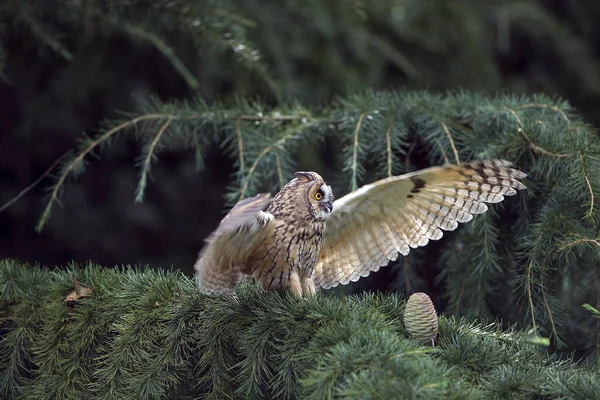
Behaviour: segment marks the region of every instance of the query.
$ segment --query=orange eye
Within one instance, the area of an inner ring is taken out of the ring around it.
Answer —
[[[323,197],[321,192],[319,190],[316,194],[315,192],[314,198],[318,201],[320,201]]]

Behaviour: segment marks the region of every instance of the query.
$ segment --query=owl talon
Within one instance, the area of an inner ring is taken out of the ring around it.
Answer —
[[[316,294],[316,288],[313,280],[309,277],[303,277],[302,280],[302,296],[303,298],[307,298],[314,297]]]

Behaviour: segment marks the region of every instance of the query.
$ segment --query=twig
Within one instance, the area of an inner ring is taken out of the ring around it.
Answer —
[[[54,203],[58,201],[58,194],[60,189],[64,184],[67,178],[79,163],[101,143],[108,139],[120,131],[145,120],[159,119],[182,120],[189,120],[200,119],[207,116],[202,113],[182,116],[162,113],[154,113],[152,114],[147,114],[136,117],[122,123],[99,136],[94,140],[80,153],[71,161],[59,178],[53,189],[49,200],[35,229],[39,234],[45,224]],[[266,117],[261,116],[237,115],[228,119],[255,120],[261,120],[266,119],[276,121],[286,121],[304,119],[310,118],[303,115],[290,115]],[[284,136],[278,143],[286,138]]]
[[[504,106],[505,107],[501,107],[500,110],[503,110],[508,112],[514,117],[517,122],[517,123],[521,129],[524,129],[524,126],[521,120],[514,110]]]
[[[408,172],[409,164],[411,155],[415,148],[417,143],[417,138],[414,138],[410,145],[405,158],[405,163],[404,168],[405,166],[405,172]]]
[[[542,291],[545,307],[546,307],[552,328],[552,332],[556,339],[557,337],[558,339],[558,333],[555,325],[553,315],[552,317],[552,312],[547,301],[547,297],[544,291]]]
[[[564,158],[570,156],[570,154],[566,154],[554,153],[547,150],[535,144],[524,131],[522,128],[518,128],[517,132],[525,139],[528,144],[528,147],[534,151],[534,152],[555,158]]]
[[[586,213],[586,217],[590,218],[593,214],[594,202],[595,198],[594,197],[594,193],[592,189],[591,184],[588,177],[586,173],[585,165],[582,153],[580,152],[579,154],[584,178],[588,187],[588,189],[590,193],[591,201],[590,205],[590,209],[588,213]]]
[[[564,154],[554,153],[547,150],[535,144],[524,131],[524,126],[521,120],[514,110],[507,107],[501,107],[500,109],[508,112],[514,117],[517,122],[518,126],[517,132],[526,140],[530,149],[537,153],[551,157],[558,158],[562,158],[570,156],[570,154]],[[527,106],[539,106],[532,104],[530,105],[524,105]]]
[[[287,140],[295,134],[291,133],[281,138],[271,145],[264,148],[262,152],[256,158],[250,168],[247,174],[243,185],[240,191],[239,201],[243,200],[249,184],[250,180],[262,158],[270,152],[282,144]],[[283,174],[279,171],[281,182],[283,181]],[[276,157],[276,163],[278,160]]]
[[[357,187],[357,183],[356,179],[357,173],[357,160],[358,156],[359,136],[360,129],[362,124],[363,120],[367,113],[363,111],[360,115],[354,130],[353,153],[352,163],[351,167],[352,171],[352,176],[351,180],[352,190],[355,190]]]
[[[386,139],[387,162],[387,173],[388,177],[392,177],[392,159],[391,138],[391,132],[393,125],[394,118],[392,117],[391,121],[390,119],[390,124],[388,128],[385,133]]]
[[[281,188],[284,186],[282,168],[281,170],[281,165],[279,156],[277,152],[275,152],[275,159],[277,174],[278,174],[279,186]]]
[[[596,246],[600,248],[600,241],[594,239],[582,238],[581,239],[577,239],[573,241],[566,243],[561,244],[561,249],[564,249],[575,246],[582,243],[589,243]]]
[[[419,76],[419,70],[413,66],[407,58],[403,54],[398,51],[397,46],[393,46],[385,40],[365,30],[360,30],[357,35],[363,38],[364,41],[371,45],[392,61],[409,79],[417,79]]]
[[[225,39],[220,35],[215,34],[212,30],[202,28],[200,25],[199,30],[201,30],[203,35],[211,39],[214,43],[218,43],[235,53],[236,55],[240,56],[249,64],[249,68],[253,68],[261,77],[278,100],[281,96],[277,86],[267,72],[266,68],[260,63],[256,53],[254,54],[248,54],[253,52],[243,51],[237,51],[236,48],[239,44],[237,44],[233,41]]]
[[[241,116],[236,119],[235,129],[238,143],[238,152],[240,168],[240,172],[243,177],[244,174],[244,168],[245,170],[244,161],[244,155],[243,140],[240,126]]]
[[[59,190],[65,182],[67,177],[80,162],[99,144],[123,129],[136,124],[142,121],[152,119],[161,119],[169,115],[161,114],[147,114],[124,122],[96,138],[76,157],[71,161],[62,174],[54,187],[47,205],[43,212],[41,217],[35,229],[39,233],[43,227],[48,217],[53,204],[57,199]],[[178,116],[170,116],[174,119]]]
[[[531,315],[533,328],[537,331],[537,325],[535,321],[535,317],[534,308],[532,297],[531,280],[532,261],[531,263],[531,260],[528,267],[527,278],[527,289],[529,305],[530,305]]]
[[[220,9],[213,12],[216,15],[228,18],[248,27],[252,27],[253,28],[257,26],[257,22],[254,21],[244,17],[238,14],[231,13],[226,10],[222,9],[223,10]]]
[[[199,134],[196,133],[192,135],[193,147],[195,151],[195,164],[196,170],[198,170],[202,169],[203,163],[202,152],[199,139]]]
[[[449,158],[448,158],[444,148],[439,139],[436,139],[436,143],[440,149],[441,152],[444,159],[445,164],[449,164]]]
[[[558,107],[540,103],[527,103],[529,104],[524,104],[517,107],[517,108],[521,109],[530,108],[545,108],[550,109],[561,115],[562,118],[564,119],[568,126],[570,126],[570,121],[566,114],[560,109]]]
[[[141,172],[141,175],[138,187],[138,192],[135,199],[135,203],[139,203],[143,202],[143,197],[144,191],[146,184],[146,178],[152,158],[155,149],[160,139],[170,124],[173,118],[168,118],[164,124],[161,127],[149,146],[148,152],[145,158]]]
[[[538,125],[540,125],[544,133],[545,132],[547,131],[546,125],[540,120],[537,120],[534,122]]]
[[[240,115],[236,118],[243,121],[280,121],[282,122],[287,121],[302,120],[300,119],[312,120],[311,116],[303,115]]]
[[[61,55],[65,60],[70,61],[73,59],[72,53],[68,50],[58,41],[52,38],[50,34],[44,31],[42,27],[29,15],[25,13],[20,14],[27,25],[28,25],[31,30],[40,40],[44,42],[53,50],[57,53]]]
[[[263,150],[254,161],[249,170],[243,185],[240,191],[240,195],[238,201],[240,201],[244,199],[245,193],[248,187],[251,177],[253,174],[258,165],[259,161],[268,153],[273,149],[273,146],[269,146],[263,149]]]
[[[32,183],[28,186],[22,190],[14,197],[6,203],[0,207],[0,213],[6,209],[16,202],[22,197],[30,191],[42,181],[45,177],[49,175],[54,168],[69,154],[73,151],[69,150],[59,158],[40,176]]]
[[[460,163],[458,153],[451,135],[449,130],[444,122],[440,122],[442,127],[446,134],[448,138],[452,149],[454,154],[455,159],[457,164]]]
[[[195,90],[199,88],[200,84],[194,76],[183,63],[175,54],[171,47],[170,47],[159,37],[136,26],[128,24],[120,25],[125,31],[134,36],[149,42],[161,52],[169,61],[190,87]]]

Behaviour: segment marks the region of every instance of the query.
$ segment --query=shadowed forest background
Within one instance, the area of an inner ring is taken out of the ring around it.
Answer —
[[[0,74],[0,205],[9,201],[77,143],[84,133],[93,134],[105,121],[135,108],[135,102],[155,96],[164,101],[200,96],[207,101],[233,102],[240,98],[253,99],[269,104],[290,99],[312,107],[328,103],[340,96],[380,89],[475,90],[485,93],[499,91],[529,94],[541,92],[566,98],[592,125],[600,126],[600,28],[596,22],[600,12],[599,2],[582,0],[528,1],[391,0],[387,1],[222,1],[218,2],[154,1],[52,1],[44,2],[4,0],[0,5]],[[48,178],[0,214],[0,258],[10,257],[50,266],[88,260],[104,265],[147,264],[156,267],[174,266],[189,274],[204,239],[216,227],[225,210],[224,197],[234,171],[233,160],[216,146],[205,153],[203,169],[198,171],[191,151],[163,151],[154,166],[143,204],[133,203],[139,171],[134,166],[140,147],[130,139],[120,140],[98,159],[89,158],[86,172],[66,187],[46,226],[39,234],[33,231],[47,199]],[[336,144],[331,142],[320,155],[298,150],[297,166],[319,172],[327,179],[335,179],[329,167]],[[377,288],[377,280],[386,281],[385,269],[371,277],[371,288]],[[204,20],[184,19],[205,8]]]

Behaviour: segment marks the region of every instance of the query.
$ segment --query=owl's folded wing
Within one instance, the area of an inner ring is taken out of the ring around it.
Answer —
[[[194,266],[198,288],[203,293],[209,294],[232,293],[235,286],[246,276],[241,271],[250,254],[257,244],[262,241],[272,226],[273,216],[265,211],[268,207],[272,200],[270,194],[260,194],[256,196],[245,199],[236,204],[223,219],[215,231],[206,239],[206,243],[199,256]]]
[[[332,213],[328,219],[321,251],[313,273],[313,280],[317,287],[328,288],[358,280],[392,261],[397,259],[399,253],[406,256],[412,248],[424,246],[431,240],[438,240],[443,236],[442,230],[451,231],[457,228],[459,222],[469,222],[475,214],[487,212],[486,203],[496,203],[526,187],[519,180],[527,175],[512,168],[510,162],[498,160],[488,161],[476,161],[454,165],[434,167],[400,176],[387,178],[362,187],[335,201]]]

